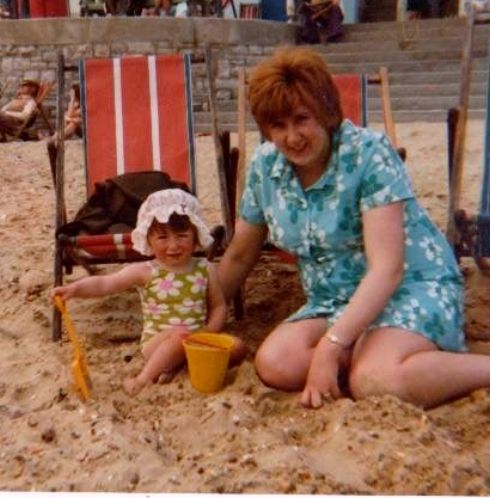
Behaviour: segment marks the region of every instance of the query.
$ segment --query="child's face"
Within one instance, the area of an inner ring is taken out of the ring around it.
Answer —
[[[148,238],[148,242],[154,253],[157,260],[168,266],[182,266],[187,264],[196,248],[196,238],[195,231],[193,227],[183,230],[175,231],[165,224],[160,224],[149,231]]]

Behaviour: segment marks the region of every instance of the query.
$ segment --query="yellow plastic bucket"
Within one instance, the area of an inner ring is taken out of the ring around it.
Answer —
[[[232,335],[207,332],[198,332],[192,334],[183,341],[184,348],[187,360],[191,384],[197,390],[203,393],[213,393],[218,391],[224,386],[231,350],[234,343],[234,339]]]

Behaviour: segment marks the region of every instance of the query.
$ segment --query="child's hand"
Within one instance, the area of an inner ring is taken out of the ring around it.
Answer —
[[[75,286],[71,284],[64,286],[59,286],[52,289],[51,293],[51,297],[55,297],[53,296],[58,295],[61,297],[65,300],[67,300],[75,295]]]

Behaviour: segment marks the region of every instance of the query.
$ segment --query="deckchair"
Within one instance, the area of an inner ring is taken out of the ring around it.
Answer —
[[[481,271],[490,275],[490,106],[490,73],[486,73],[488,78],[487,87],[485,133],[482,184],[481,188],[479,213],[470,213],[462,207],[461,197],[463,170],[464,149],[469,100],[471,55],[473,40],[473,27],[477,19],[472,10],[468,15],[465,40],[463,46],[463,55],[459,102],[458,107],[452,108],[448,111],[448,143],[449,189],[448,224],[446,234],[458,261],[465,257],[472,257]],[[488,66],[490,72],[490,45],[489,52]]]
[[[38,92],[35,98],[36,103],[36,107],[30,115],[26,117],[14,133],[4,136],[5,140],[9,137],[13,140],[21,138],[22,139],[27,139],[29,135],[28,132],[30,128],[32,128],[40,115],[50,134],[53,134],[53,128],[47,116],[43,103],[54,87],[54,81],[41,81],[40,83]]]
[[[79,65],[87,195],[89,199],[104,182],[126,178],[126,185],[131,184],[132,175],[139,173],[156,176],[167,173],[173,181],[186,185],[192,193],[196,194],[196,171],[191,89],[191,54],[175,54],[171,55],[130,56],[111,59],[85,59]],[[66,226],[64,195],[64,152],[63,129],[64,71],[71,68],[65,65],[63,55],[58,55],[58,100],[57,127],[60,140],[56,156],[55,186],[56,190],[55,285],[62,285],[64,273],[70,273],[74,265],[82,265],[89,269],[94,265],[142,260],[143,256],[133,250],[130,238],[130,228],[122,232],[78,235],[68,235],[62,232]],[[59,340],[61,333],[59,312],[55,311],[53,322],[53,340]]]

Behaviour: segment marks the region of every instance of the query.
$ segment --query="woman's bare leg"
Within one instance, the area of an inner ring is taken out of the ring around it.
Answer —
[[[359,340],[354,351],[349,381],[352,394],[357,399],[372,395],[392,394],[404,400],[426,408],[435,406],[455,398],[463,396],[479,388],[490,386],[490,356],[477,354],[448,352],[439,350],[433,343],[418,334],[394,328],[382,328],[370,332]]]
[[[255,365],[258,375],[265,384],[275,388],[290,391],[298,391],[304,387],[311,360],[313,350],[322,336],[326,331],[326,318],[316,318],[294,322],[282,323],[269,334],[258,350],[255,359]]]

